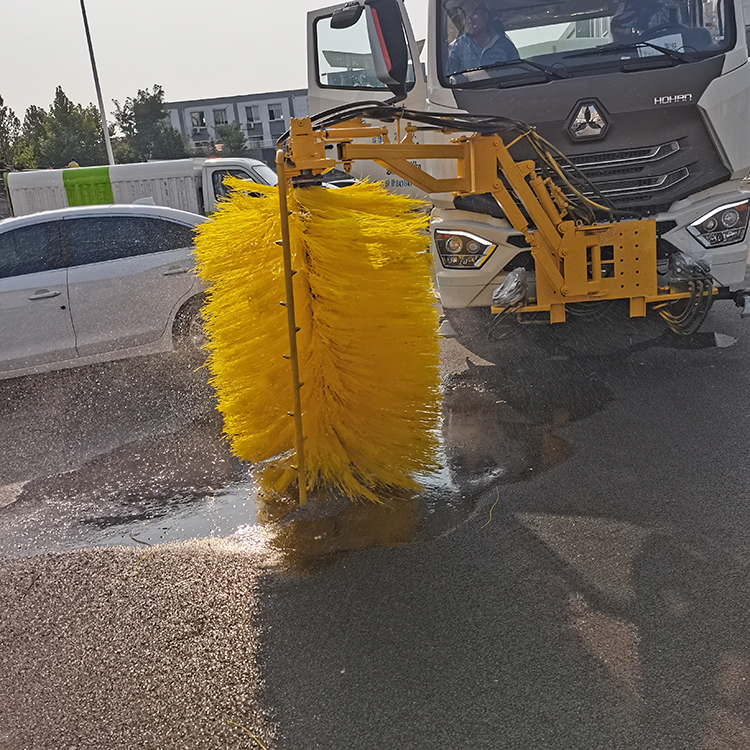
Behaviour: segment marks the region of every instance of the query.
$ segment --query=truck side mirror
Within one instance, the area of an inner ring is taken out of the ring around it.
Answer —
[[[410,58],[400,9],[396,0],[365,0],[367,27],[377,78],[391,90],[395,96],[392,102],[397,102],[406,98],[406,85],[408,66]]]
[[[361,16],[364,6],[358,2],[350,2],[335,10],[331,17],[330,25],[332,29],[345,29],[355,25]]]

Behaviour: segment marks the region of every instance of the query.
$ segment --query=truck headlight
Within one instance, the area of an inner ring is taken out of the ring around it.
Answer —
[[[469,233],[460,231],[450,232],[437,230],[434,235],[437,251],[444,268],[476,269],[481,267],[495,250],[497,246],[489,241]]]
[[[748,206],[750,201],[746,200],[738,203],[730,204],[719,207],[704,215],[687,227],[688,231],[705,247],[710,248],[738,243],[745,239],[748,223]]]

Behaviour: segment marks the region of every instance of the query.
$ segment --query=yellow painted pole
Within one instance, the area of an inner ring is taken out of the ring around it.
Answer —
[[[298,485],[300,506],[306,504],[306,466],[304,450],[304,436],[302,422],[301,395],[301,383],[299,379],[299,366],[296,335],[298,330],[295,319],[293,287],[293,277],[296,272],[292,268],[289,226],[289,214],[287,199],[287,181],[284,156],[284,150],[278,149],[276,155],[276,163],[278,178],[278,188],[281,230],[282,237],[281,242],[283,254],[286,297],[285,304],[287,312],[287,319],[290,348],[290,358],[292,377],[292,384],[294,396],[294,413],[296,441]]]

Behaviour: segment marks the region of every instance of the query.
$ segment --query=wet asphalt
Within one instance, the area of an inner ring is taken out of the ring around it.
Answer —
[[[467,747],[480,748],[750,748],[750,597],[747,587],[750,547],[747,333],[734,310],[725,306],[716,310],[703,334],[690,342],[636,328],[619,342],[599,339],[547,344],[540,351],[524,352],[511,343],[491,361],[474,358],[452,341],[444,345],[444,361],[451,374],[446,405],[446,452],[452,478],[475,497],[468,517],[440,535],[416,544],[349,553],[345,531],[338,530],[341,551],[325,560],[288,553],[287,573],[262,579],[260,587],[261,662],[280,729],[279,748]]]
[[[0,428],[6,459],[0,470],[0,592],[5,600],[3,620],[5,691],[0,677],[0,711],[14,711],[0,747],[55,747],[60,715],[38,710],[54,686],[42,684],[24,704],[14,697],[25,690],[23,666],[47,641],[19,639],[49,607],[61,618],[56,591],[65,581],[87,601],[104,586],[111,596],[65,620],[74,645],[93,616],[117,632],[117,607],[127,607],[122,631],[138,633],[137,602],[151,601],[127,576],[161,557],[149,627],[164,623],[166,643],[184,644],[167,660],[168,647],[137,642],[130,661],[107,657],[97,679],[120,685],[128,662],[141,677],[155,658],[168,673],[149,695],[160,721],[145,720],[140,676],[110,707],[123,731],[102,736],[77,713],[69,747],[222,747],[327,748],[750,748],[750,597],[746,583],[750,562],[748,361],[750,330],[730,303],[717,304],[701,334],[688,343],[651,324],[623,323],[618,336],[574,325],[565,336],[521,338],[466,349],[453,339],[444,341],[444,469],[416,497],[400,497],[385,506],[353,506],[331,498],[292,511],[283,503],[256,503],[250,471],[230,455],[205,377],[160,357],[0,382]],[[184,572],[187,539],[204,536],[231,546],[236,585],[226,595],[243,606],[217,606],[205,574]],[[80,650],[55,647],[45,667],[52,676],[69,674]],[[209,666],[214,654],[229,666],[228,688]],[[188,608],[164,594],[187,584]],[[182,679],[195,687],[180,695],[166,686]],[[37,716],[33,734],[18,716]],[[94,688],[84,692],[101,716]],[[226,656],[234,643],[245,662]]]

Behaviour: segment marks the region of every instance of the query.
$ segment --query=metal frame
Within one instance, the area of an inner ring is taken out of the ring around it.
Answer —
[[[304,444],[305,439],[302,421],[301,394],[302,383],[299,378],[299,362],[297,344],[297,333],[300,329],[296,326],[293,287],[293,276],[297,273],[292,268],[292,262],[289,223],[288,218],[290,214],[287,202],[287,190],[288,182],[285,169],[284,154],[283,150],[277,150],[276,163],[279,181],[278,186],[281,232],[282,237],[279,243],[282,248],[285,283],[285,300],[280,303],[287,309],[287,323],[290,348],[290,360],[294,401],[294,412],[289,414],[294,417],[297,467],[291,467],[297,471],[300,506],[306,504],[306,479],[307,475]]]
[[[598,300],[629,299],[631,317],[645,317],[647,303],[672,301],[690,296],[658,285],[656,270],[656,225],[653,219],[587,224],[566,218],[568,201],[551,179],[540,177],[532,160],[515,162],[501,136],[459,135],[445,144],[420,144],[413,141],[417,126],[406,124],[402,138],[400,121],[395,143],[390,141],[388,127],[371,125],[360,119],[353,119],[322,131],[314,129],[309,118],[293,118],[285,153],[286,173],[290,178],[319,175],[339,164],[348,172],[354,160],[370,159],[428,193],[492,194],[512,226],[525,237],[535,261],[536,273],[536,298],[534,302],[514,309],[516,313],[549,312],[551,323],[565,322],[565,304]],[[456,178],[436,178],[412,162],[430,159],[453,159],[456,165]],[[603,265],[611,267],[611,274],[602,275],[602,248],[606,248],[613,261],[605,260]],[[335,157],[329,156],[330,146],[336,146]],[[354,139],[369,139],[369,143],[354,143]],[[492,313],[502,313],[504,309],[492,307]]]

